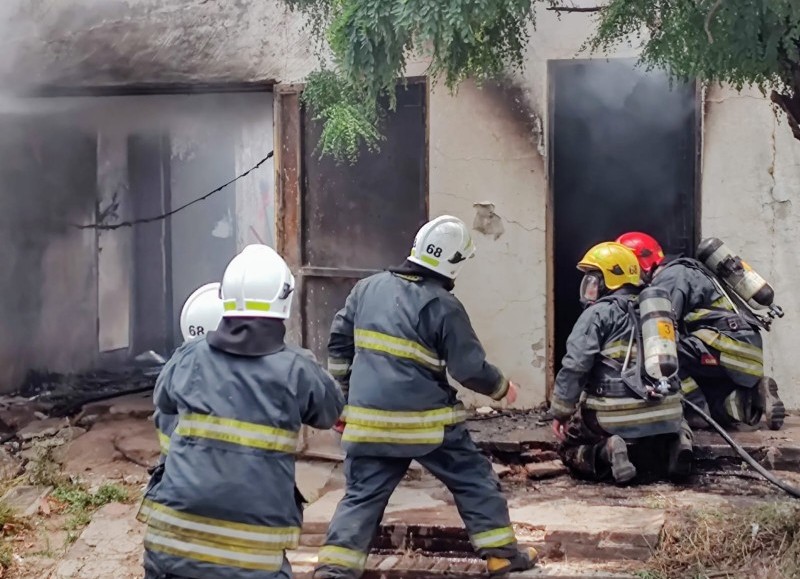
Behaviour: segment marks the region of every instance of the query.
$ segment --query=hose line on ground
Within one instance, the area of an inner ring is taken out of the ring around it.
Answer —
[[[683,403],[694,411],[723,437],[723,438],[736,452],[739,456],[743,459],[755,470],[771,483],[780,488],[795,498],[800,498],[800,489],[799,489],[776,477],[759,463],[739,445],[737,444],[723,428],[700,408],[689,400],[683,399]]]

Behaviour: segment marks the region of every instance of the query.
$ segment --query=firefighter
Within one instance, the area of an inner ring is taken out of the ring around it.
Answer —
[[[619,243],[605,242],[592,247],[577,265],[584,274],[580,288],[580,298],[585,307],[567,340],[567,351],[556,379],[550,411],[554,417],[553,428],[561,444],[559,452],[563,462],[577,475],[596,480],[612,477],[619,484],[627,482],[636,477],[638,460],[629,454],[629,443],[638,456],[652,460],[657,455],[667,454],[668,475],[677,479],[690,474],[692,459],[692,434],[683,417],[678,380],[674,380],[667,392],[658,392],[648,381],[639,363],[635,381],[623,379],[626,364],[637,363],[643,357],[635,339],[639,326],[636,304],[641,284],[639,265],[632,251]]]
[[[183,305],[179,321],[183,340],[187,342],[205,337],[206,332],[215,330],[221,321],[223,313],[223,305],[220,295],[220,283],[210,283],[202,286],[193,292]],[[161,450],[161,461],[163,461],[168,453],[170,437],[177,423],[178,415],[166,415],[156,410],[154,420]]]
[[[785,416],[785,408],[778,395],[777,385],[773,379],[764,375],[762,341],[757,320],[742,308],[737,308],[710,271],[699,261],[684,256],[666,257],[659,243],[648,234],[631,231],[619,237],[618,241],[631,248],[638,256],[645,278],[651,285],[669,290],[679,330],[679,350],[683,395],[702,408],[721,424],[730,427],[738,424],[757,425],[763,416],[769,428],[774,430],[781,429]],[[688,412],[694,426],[704,426],[697,417]]]
[[[153,400],[164,415],[178,415],[178,423],[171,437],[169,454],[153,475],[140,508],[139,519],[147,524],[144,563],[147,579],[222,577],[229,579],[288,579],[293,575],[284,551],[298,545],[302,514],[294,484],[294,456],[302,423],[325,430],[332,427],[344,408],[344,399],[334,379],[303,352],[284,343],[285,323],[290,311],[295,280],[284,261],[271,249],[261,244],[246,247],[227,267],[221,285],[224,314],[218,328],[181,346],[158,378]]]
[[[410,256],[403,265],[358,282],[333,320],[328,348],[329,369],[344,385],[347,400],[342,441],[345,452],[346,493],[337,508],[320,553],[315,578],[356,578],[362,575],[370,548],[389,498],[415,459],[450,489],[476,552],[487,561],[488,572],[494,577],[534,567],[535,551],[519,551],[506,502],[489,461],[477,450],[464,423],[466,413],[447,377],[447,372],[464,387],[497,400],[515,401],[518,388],[488,361],[461,302],[451,293],[457,275],[476,250],[467,227],[460,219],[444,215],[426,223],[417,233]]]

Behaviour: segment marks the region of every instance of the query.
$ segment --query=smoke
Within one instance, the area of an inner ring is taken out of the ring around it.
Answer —
[[[0,258],[0,286],[4,315],[0,330],[0,391],[16,388],[30,367],[72,372],[95,363],[100,343],[125,347],[133,331],[135,313],[128,319],[132,303],[133,237],[131,230],[100,234],[71,226],[95,222],[98,214],[109,213],[111,222],[131,217],[134,210],[128,191],[139,196],[159,195],[160,178],[168,179],[175,204],[198,197],[251,166],[271,149],[271,97],[262,93],[177,94],[156,96],[30,97],[44,87],[69,89],[133,87],[145,92],[151,87],[266,79],[256,57],[242,47],[275,35],[247,32],[252,27],[263,27],[273,3],[211,2],[204,0],[3,0],[0,4]],[[179,262],[172,274],[175,295],[167,300],[181,302],[181,296],[220,271],[236,248],[238,230],[220,227],[221,219],[229,220],[238,195],[245,195],[254,207],[272,188],[272,172],[266,167],[240,185],[188,210],[172,221],[173,245],[155,249]],[[158,170],[162,154],[168,166],[163,175],[133,175],[128,164],[132,140],[163,135],[167,136],[168,150],[147,152],[156,160],[150,167]],[[248,214],[247,229],[269,241],[269,231],[255,231],[265,216]],[[132,179],[153,183],[153,190],[133,189]],[[167,331],[163,317],[152,316],[160,331]],[[147,217],[161,211],[157,203],[147,208]],[[281,17],[274,17],[271,26],[281,26]],[[248,14],[248,4],[259,14]]]
[[[693,86],[671,84],[665,71],[646,71],[627,60],[569,62],[556,65],[551,69],[554,86],[553,142],[550,153],[553,157],[553,174],[555,249],[556,357],[560,363],[567,335],[580,311],[577,299],[580,276],[574,266],[590,247],[600,242],[612,240],[626,231],[645,231],[656,237],[668,252],[693,252],[694,226],[696,102]]]

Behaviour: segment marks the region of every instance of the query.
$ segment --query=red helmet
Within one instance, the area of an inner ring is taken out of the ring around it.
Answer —
[[[647,234],[639,232],[628,232],[618,237],[616,242],[626,246],[634,252],[639,262],[642,272],[649,274],[664,260],[664,254],[661,246],[654,238]]]

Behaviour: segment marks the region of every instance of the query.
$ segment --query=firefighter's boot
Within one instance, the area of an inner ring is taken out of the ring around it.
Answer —
[[[755,403],[756,407],[763,410],[765,420],[769,428],[773,430],[779,430],[783,425],[786,413],[784,404],[778,396],[778,385],[772,377],[763,376],[759,382],[757,388],[757,399]]]
[[[611,465],[612,474],[615,482],[621,484],[629,481],[635,477],[637,473],[635,466],[629,461],[627,444],[620,436],[614,435],[608,439],[600,453],[602,459],[606,462]]]
[[[669,453],[668,474],[670,478],[679,480],[688,477],[691,473],[693,461],[693,435],[688,423],[684,420],[679,431],[669,443]]]
[[[504,577],[510,573],[526,571],[534,567],[538,560],[538,553],[534,548],[530,548],[525,551],[519,551],[514,555],[508,558],[491,556],[487,558],[487,568],[490,577]]]

